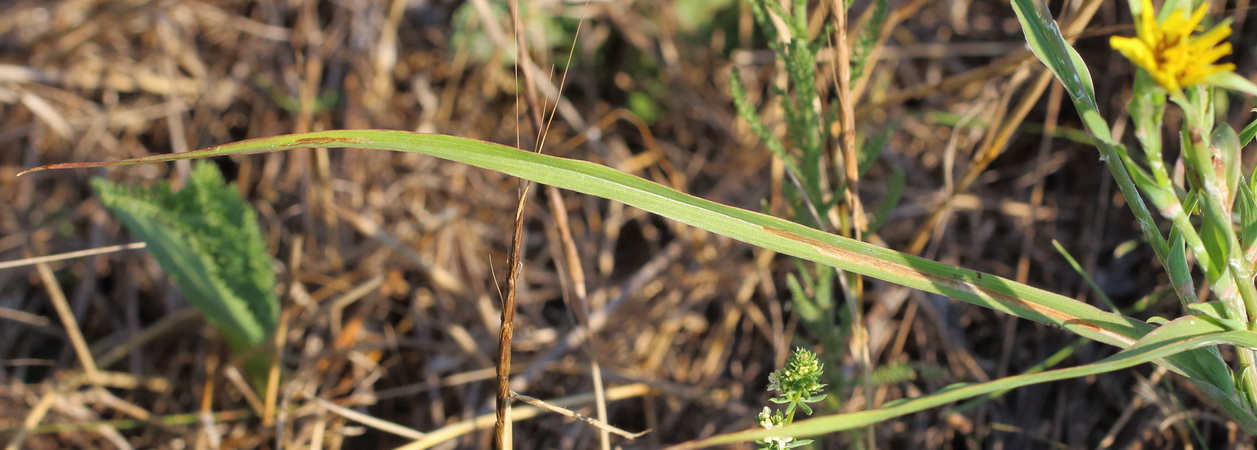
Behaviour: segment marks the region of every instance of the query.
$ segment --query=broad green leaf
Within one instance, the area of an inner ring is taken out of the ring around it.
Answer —
[[[278,300],[274,293],[275,280],[273,268],[252,209],[233,188],[225,183],[214,164],[206,162],[197,165],[186,187],[174,193],[166,183],[147,188],[118,185],[99,178],[92,181],[103,202],[123,223],[132,234],[146,242],[146,247],[193,307],[199,309],[238,355],[265,343],[277,324]],[[255,381],[263,379],[268,366],[267,352],[258,352],[246,362],[246,369]]]

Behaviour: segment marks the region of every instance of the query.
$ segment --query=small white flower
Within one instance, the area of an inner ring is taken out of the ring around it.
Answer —
[[[769,374],[769,384],[767,390],[771,392],[772,391],[781,392],[782,390],[780,384],[780,377],[778,371],[775,371]]]
[[[764,407],[758,416],[760,426],[766,429],[774,429],[783,427],[784,417],[779,413],[774,414],[769,407]],[[763,441],[758,441],[764,449],[787,449],[790,442],[794,441],[794,437],[784,436],[765,437]]]

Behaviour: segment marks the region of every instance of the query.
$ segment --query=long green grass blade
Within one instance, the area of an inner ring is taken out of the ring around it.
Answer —
[[[1162,326],[1131,347],[1099,362],[1075,367],[1007,377],[986,383],[954,385],[925,396],[888,403],[885,407],[874,410],[824,416],[806,420],[772,430],[760,429],[722,435],[681,445],[673,448],[698,448],[763,439],[773,436],[807,437],[856,428],[980,395],[1033,384],[1076,378],[1120,370],[1191,350],[1222,344],[1227,344],[1251,348],[1257,345],[1257,333],[1245,330],[1229,331],[1210,320],[1195,316],[1185,316]]]
[[[386,130],[341,130],[258,138],[186,153],[162,154],[114,162],[57,164],[28,170],[22,174],[43,170],[127,165],[219,156],[252,154],[310,147],[347,147],[414,152],[470,164],[537,182],[617,201],[764,248],[917,289],[954,298],[1040,322],[1061,327],[1088,338],[1121,347],[1128,346],[1151,330],[1151,326],[1132,318],[1106,312],[1081,302],[992,275],[955,267],[812,229],[786,220],[704,200],[598,164],[538,154],[478,140],[450,136]]]
[[[1118,314],[1110,313],[1066,297],[992,275],[951,266],[805,227],[779,218],[707,201],[595,163],[548,156],[483,141],[450,136],[386,130],[339,130],[252,139],[191,152],[155,155],[115,162],[53,164],[28,170],[19,175],[43,170],[116,166],[232,155],[254,154],[310,147],[329,148],[347,147],[412,152],[460,162],[537,182],[613,200],[757,246],[878,279],[953,298],[1068,330],[1081,336],[1125,349],[1153,330],[1152,325]],[[1194,355],[1179,355],[1157,362],[1191,379],[1230,412],[1231,392],[1219,387],[1217,375],[1227,370],[1221,362],[1207,358],[1188,358]],[[1257,419],[1239,419],[1243,428],[1257,431]]]

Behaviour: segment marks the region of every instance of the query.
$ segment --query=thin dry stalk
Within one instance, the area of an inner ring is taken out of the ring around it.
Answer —
[[[494,436],[495,447],[499,449],[513,449],[511,431],[510,393],[511,341],[513,336],[516,305],[517,281],[522,268],[523,214],[531,184],[521,180],[515,214],[511,246],[508,258],[507,288],[503,300],[499,338],[497,373],[497,387],[496,418]],[[515,78],[519,78],[519,65],[526,57],[521,21],[518,9],[518,0],[508,2],[515,37],[516,53]],[[542,141],[541,109],[533,108],[529,116],[538,135],[534,147],[539,149]],[[531,71],[523,70],[525,92],[529,105],[535,105],[535,92],[532,88]],[[482,14],[487,23],[492,23],[490,14]],[[518,115],[519,107],[519,99],[517,94],[515,107]],[[519,129],[517,125],[517,147],[519,143]],[[478,6],[484,3],[479,1]],[[490,24],[491,29],[496,27]]]
[[[584,272],[568,221],[567,212],[558,189],[547,185],[550,202],[550,206],[562,247],[562,260],[567,269],[565,277],[559,277],[562,284],[570,284],[570,289],[564,288],[563,293],[568,306],[579,319],[578,326],[588,327],[590,311],[588,303]],[[594,335],[591,333],[584,346],[590,359],[590,369],[596,397],[596,411],[599,421],[605,423],[607,415],[601,368],[593,349]],[[605,450],[610,450],[610,442],[608,430],[600,428],[600,445]],[[569,298],[569,290],[575,299]],[[518,397],[524,399],[519,394],[512,392]]]
[[[83,257],[107,254],[126,250],[141,249],[145,247],[147,243],[141,242],[135,242],[135,243],[116,245],[84,250],[37,257],[26,258],[10,261],[0,262],[0,270],[27,266],[42,263],[47,263]]]
[[[211,352],[206,355],[204,367],[205,375],[203,383],[199,413],[201,418],[198,422],[201,426],[202,433],[198,433],[197,440],[205,439],[209,441],[211,447],[218,447],[222,437],[217,433],[213,426],[213,403],[215,387],[215,377],[219,364],[219,358],[216,353]],[[255,403],[253,411],[257,411]]]
[[[264,427],[272,425],[275,417],[276,409],[276,404],[280,389],[280,364],[282,360],[288,327],[291,315],[291,310],[285,310],[281,314],[274,334],[271,338],[272,346],[271,365],[268,371],[265,396],[262,414]]]
[[[31,409],[24,420],[21,428],[15,435],[10,443],[5,446],[4,450],[16,450],[22,448],[29,433],[35,429],[39,424],[52,406],[58,399],[61,393],[56,389],[51,389],[43,395],[40,399]]]
[[[550,404],[542,400],[513,392],[512,396],[524,402],[554,413],[587,423],[605,433],[613,433],[631,440],[649,433],[649,430],[637,433],[631,433],[610,425],[602,421],[582,415],[571,410]]]
[[[493,415],[486,414],[470,419],[454,423],[428,433],[425,439],[416,441],[398,448],[400,450],[413,450],[426,449],[474,431],[488,427],[495,419]],[[607,390],[606,396],[609,401],[614,401],[643,396],[652,392],[652,388],[644,383],[636,383],[628,385],[618,386]],[[583,393],[549,401],[550,405],[567,408],[571,408],[594,401],[594,393]],[[523,406],[513,413],[512,420],[517,421],[527,420],[541,415],[547,411],[533,406]]]
[[[503,306],[502,327],[499,338],[498,409],[498,420],[495,426],[495,444],[500,448],[510,448],[509,424],[510,404],[509,392],[510,336],[513,330],[515,288],[518,272],[522,268],[520,244],[523,238],[522,216],[531,183],[524,182],[515,217],[515,230],[512,240],[511,260],[508,275],[506,299]],[[531,71],[526,69],[533,65],[524,40],[518,4],[517,0],[509,3],[516,46],[516,78],[520,73],[519,66],[524,64],[523,77],[524,95],[530,112],[529,117],[537,134],[534,147],[538,152],[542,151],[550,126],[558,110],[558,102],[543,125],[544,104],[539,106]],[[566,224],[566,210],[562,208],[562,195],[557,188],[547,185],[549,197],[558,201],[556,208],[553,203],[551,213],[559,220]],[[601,379],[600,371],[595,362],[593,368],[600,418],[605,419],[605,400],[601,395]],[[567,72],[566,67],[557,89],[560,100]],[[603,449],[609,449],[609,437],[602,432],[601,442]],[[575,46],[574,41],[567,59],[570,68]],[[583,272],[573,279],[580,279],[580,292],[583,292]],[[570,248],[569,256],[575,255],[574,244]],[[584,18],[577,25],[577,37]],[[566,238],[570,243],[570,230]],[[517,97],[516,110],[519,106]]]
[[[99,377],[96,364],[91,354],[90,349],[83,336],[77,321],[55,276],[47,263],[40,262],[36,264],[37,271],[48,292],[51,301],[57,313],[65,328],[74,350],[88,378],[89,383],[96,385]]]
[[[427,434],[392,422],[387,421],[341,406],[312,394],[306,393],[303,395],[323,408],[346,419],[389,433],[415,440],[427,438]]]
[[[840,138],[845,180],[846,200],[851,213],[853,235],[855,239],[860,240],[864,230],[868,225],[858,194],[859,177],[857,151],[855,144],[855,130],[854,97],[851,89],[850,50],[848,42],[846,2],[839,0],[833,0],[833,5],[830,9],[835,24],[834,49],[837,69],[836,90],[839,102],[841,131]]]
[[[835,25],[834,50],[836,69],[835,87],[840,109],[839,118],[841,127],[840,144],[844,171],[843,176],[846,205],[850,215],[850,233],[853,238],[860,240],[868,224],[859,196],[859,166],[855,141],[855,120],[854,105],[855,97],[852,92],[850,50],[848,42],[848,30],[847,3],[841,0],[833,0],[830,10]],[[862,277],[855,274],[846,274],[838,272],[843,288],[852,294],[847,303],[851,316],[851,336],[849,346],[862,372],[864,405],[866,410],[874,409],[874,394],[872,382],[873,365],[869,344],[869,336],[864,318]],[[874,425],[866,426],[865,445],[869,448],[876,448],[876,435]]]
[[[509,265],[506,290],[504,294],[499,335],[499,343],[497,365],[497,397],[495,431],[495,447],[501,449],[512,449],[510,426],[510,392],[511,342],[513,337],[516,306],[517,280],[522,270],[523,211],[528,197],[530,184],[525,184],[520,192],[515,214],[513,236],[508,261]]]

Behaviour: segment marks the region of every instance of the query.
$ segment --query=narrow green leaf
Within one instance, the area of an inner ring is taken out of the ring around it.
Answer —
[[[56,164],[26,171],[139,164],[218,156],[272,152],[309,147],[352,147],[415,152],[471,164],[541,183],[614,200],[761,247],[879,279],[959,299],[1029,319],[1061,327],[1102,342],[1125,347],[1150,329],[1141,321],[1101,311],[1095,307],[1055,294],[991,275],[955,267],[816,230],[786,220],[707,201],[601,165],[534,153],[472,139],[390,130],[357,130],[353,131],[329,131],[251,139],[192,152],[155,155],[116,162]]]
[[[1188,305],[1188,310],[1192,312],[1206,320],[1212,320],[1218,326],[1229,331],[1243,330],[1245,328],[1242,320],[1233,317],[1234,313],[1227,308],[1223,303],[1216,301],[1210,302],[1199,302]]]
[[[1085,282],[1093,291],[1100,300],[1114,313],[1119,313],[1120,309],[1116,305],[1103,291],[1090,275],[1085,272],[1082,267],[1061,243],[1055,239],[1051,241],[1058,252],[1078,275],[1083,278]]]
[[[1242,147],[1247,146],[1257,135],[1257,119],[1255,119],[1242,129],[1239,135],[1240,145]],[[1257,108],[1252,111],[1257,113]],[[1250,181],[1251,183],[1251,176]]]
[[[980,395],[1012,388],[1115,371],[1163,358],[1192,349],[1221,344],[1227,344],[1250,348],[1257,346],[1257,333],[1246,331],[1226,331],[1208,320],[1195,316],[1185,316],[1162,326],[1131,347],[1096,363],[1069,368],[1007,377],[986,383],[953,385],[931,394],[891,403],[880,409],[824,416],[800,421],[783,427],[770,430],[758,429],[721,435],[672,447],[680,449],[696,448],[750,441],[776,435],[802,437],[818,435],[856,428]]]
[[[1239,187],[1235,210],[1238,216],[1240,227],[1240,237],[1243,248],[1243,253],[1250,256],[1257,253],[1257,202],[1252,191],[1247,183],[1240,182]]]
[[[1064,39],[1056,22],[1047,10],[1045,4],[1031,0],[1013,0],[1012,5],[1024,32],[1027,41],[1035,55],[1049,68],[1063,85],[1075,103],[1086,105],[1088,110],[1097,111],[1092,80],[1084,62],[1073,48]]]
[[[126,165],[230,155],[254,154],[310,147],[350,147],[413,152],[453,160],[541,183],[613,200],[760,247],[831,266],[838,269],[953,298],[1061,328],[1090,339],[1125,348],[1152,330],[1152,326],[1138,320],[1107,312],[1075,300],[992,275],[951,266],[816,230],[779,218],[710,202],[598,164],[549,156],[467,138],[387,130],[339,130],[252,139],[191,152],[155,155],[116,162],[55,164],[28,170],[19,175],[43,170]],[[1199,378],[1213,372],[1217,363],[1177,356],[1157,362],[1201,384]],[[1235,417],[1244,429],[1257,431],[1257,417]],[[1220,396],[1213,399],[1234,414],[1226,403],[1235,401],[1216,387],[1210,391]]]
[[[1185,306],[1198,303],[1190,266],[1186,258],[1185,239],[1176,227],[1171,233],[1170,253],[1165,265],[1168,274],[1172,280],[1172,285]]]
[[[1230,90],[1243,93],[1252,96],[1257,96],[1257,85],[1240,75],[1232,71],[1225,71],[1213,74],[1206,79],[1205,83],[1221,87]]]
[[[1219,123],[1212,133],[1210,141],[1217,157],[1221,160],[1225,178],[1226,193],[1229,199],[1233,201],[1236,197],[1236,192],[1241,181],[1242,158],[1240,152],[1240,140],[1233,128],[1229,124]],[[1228,210],[1234,205],[1227,204],[1222,206]]]

